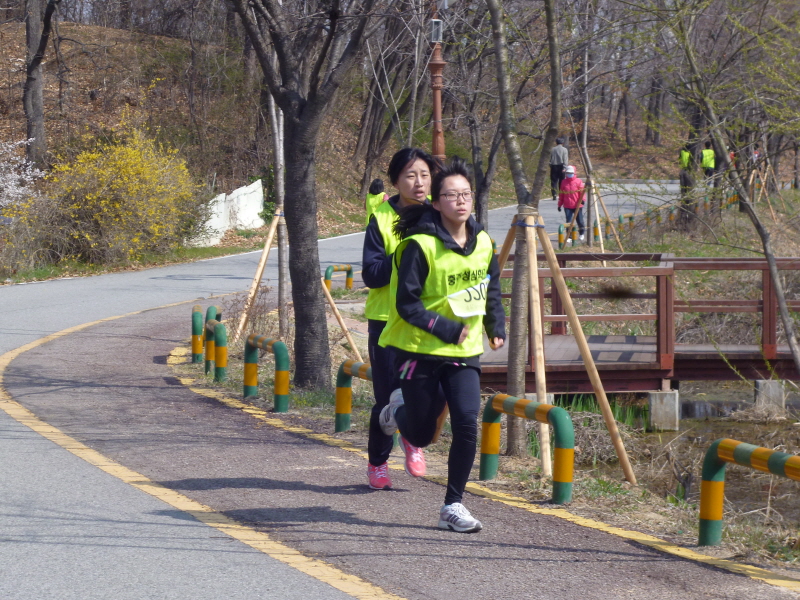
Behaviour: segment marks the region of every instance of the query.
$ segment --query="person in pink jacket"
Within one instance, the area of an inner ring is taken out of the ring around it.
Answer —
[[[585,238],[585,225],[582,210],[585,195],[584,184],[580,179],[576,177],[575,168],[572,164],[565,168],[565,178],[561,183],[558,204],[558,210],[564,209],[565,219],[567,224],[572,222],[573,215],[577,209],[576,223],[579,229],[579,238],[582,242]]]

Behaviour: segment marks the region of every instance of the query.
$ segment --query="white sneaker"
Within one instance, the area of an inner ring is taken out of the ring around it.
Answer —
[[[385,435],[393,435],[396,430],[397,432],[397,423],[395,417],[395,412],[404,402],[402,390],[398,388],[391,393],[389,404],[383,408],[379,416],[379,423],[381,428]]]
[[[481,531],[482,525],[477,519],[473,518],[467,509],[460,503],[454,503],[447,505],[443,505],[440,511],[440,517],[438,525],[439,529],[447,529],[462,533],[471,533]]]
[[[580,242],[585,240],[585,236],[586,235],[582,234],[579,237]]]

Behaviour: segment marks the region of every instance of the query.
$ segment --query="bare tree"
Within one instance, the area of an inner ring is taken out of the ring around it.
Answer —
[[[315,171],[317,139],[325,115],[364,42],[370,21],[377,18],[373,13],[377,0],[356,0],[345,5],[335,1],[311,0],[301,1],[289,0],[233,0],[233,4],[252,43],[271,93],[284,115],[284,153],[286,173],[285,212],[290,245],[289,267],[296,322],[301,325],[295,329],[295,384],[301,387],[329,388],[331,383],[328,335],[320,276]],[[277,60],[277,68],[271,59],[273,49]]]
[[[41,66],[50,36],[55,10],[61,0],[49,0],[42,15],[42,0],[26,0],[25,14],[27,55],[26,68],[26,79],[23,91],[23,104],[27,125],[27,136],[30,141],[27,146],[27,160],[42,168],[46,164],[47,144],[44,120],[43,75]]]

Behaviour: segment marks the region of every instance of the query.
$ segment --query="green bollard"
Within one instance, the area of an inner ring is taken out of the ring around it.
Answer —
[[[259,349],[271,351],[275,359],[275,370],[273,400],[274,412],[279,413],[288,412],[289,402],[289,371],[290,367],[288,349],[283,341],[262,335],[252,334],[247,338],[245,345],[243,394],[244,398],[258,395],[258,367]]]
[[[203,315],[201,305],[196,305],[193,307],[192,318],[192,335],[191,340],[192,358],[191,363],[199,364],[203,362],[203,346],[204,342],[203,331]]]
[[[209,306],[207,309],[203,328],[205,337],[205,365],[204,372],[207,376],[211,369],[211,363],[215,360],[214,339],[213,330],[209,331],[207,325],[209,321],[221,319],[221,311],[215,306]]]
[[[227,332],[224,324],[217,322],[214,326],[215,356],[214,381],[219,382],[223,382],[227,381],[227,364],[228,360],[227,341]]]

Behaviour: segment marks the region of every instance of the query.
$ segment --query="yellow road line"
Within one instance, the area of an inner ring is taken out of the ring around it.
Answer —
[[[358,599],[369,600],[404,600],[403,598],[389,593],[363,579],[347,573],[323,561],[308,557],[293,548],[271,539],[268,535],[241,524],[230,518],[180,493],[153,482],[143,475],[126,467],[90,448],[40,419],[33,413],[12,399],[3,386],[3,374],[12,360],[27,351],[59,338],[101,323],[146,312],[137,311],[131,313],[99,320],[63,330],[30,343],[0,356],[0,408],[15,420],[99,469],[189,515],[206,525],[212,527],[289,566]],[[172,352],[176,357],[187,352],[184,347],[180,353]],[[182,302],[159,307],[165,308],[186,303]],[[171,355],[168,361],[173,363],[177,360]],[[294,428],[298,434],[302,428]]]
[[[575,515],[564,509],[550,508],[541,508],[522,498],[491,490],[471,481],[467,486],[467,491],[479,496],[536,514],[552,516],[575,524],[639,543],[650,548],[685,559],[709,565],[771,584],[777,586],[800,592],[800,580],[782,576],[764,569],[749,565],[741,564],[730,560],[711,557],[650,535],[617,527],[595,520]],[[192,386],[194,378],[179,377],[180,382],[195,393],[215,399],[229,407],[239,409],[268,424],[277,428],[304,436],[367,458],[367,453],[349,442],[324,434],[316,433],[307,428],[289,425],[264,410],[238,400],[225,396],[224,392]],[[187,354],[188,350],[182,346],[173,350],[174,364],[185,361],[180,357]],[[446,478],[437,476],[424,476],[426,480],[446,485]],[[390,464],[390,468],[402,470],[402,465]]]

